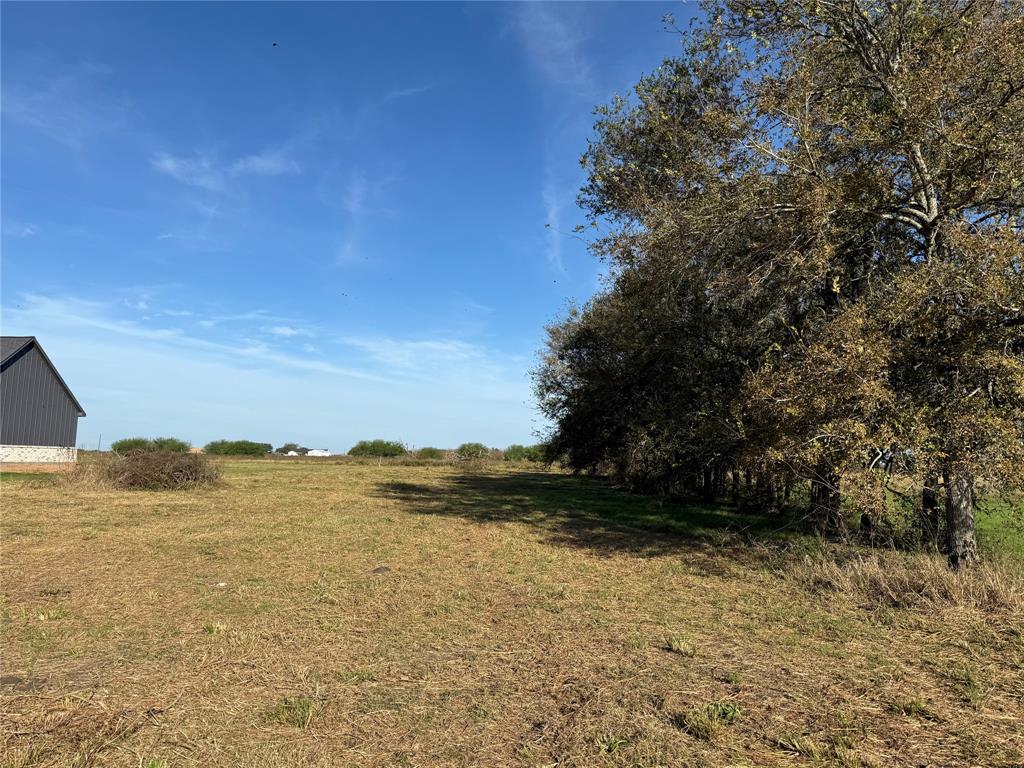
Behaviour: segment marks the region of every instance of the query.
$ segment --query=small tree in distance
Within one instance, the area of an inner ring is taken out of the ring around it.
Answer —
[[[277,448],[274,452],[278,454],[287,454],[293,451],[298,454],[305,455],[309,449],[301,446],[296,443],[290,442]]]
[[[482,459],[488,456],[489,450],[487,446],[478,442],[469,442],[461,444],[457,449],[456,452],[459,457],[463,459]]]
[[[365,440],[360,441],[349,450],[348,455],[352,456],[371,457],[383,457],[387,458],[405,455],[407,452],[405,445],[397,441],[389,441],[381,439]]]
[[[135,437],[131,438],[125,438],[114,442],[111,446],[111,450],[115,453],[123,455],[133,452],[155,452],[178,453],[187,453],[191,447],[190,442],[171,437],[160,437],[154,438]]]
[[[204,449],[206,453],[217,455],[242,456],[262,456],[270,452],[272,448],[271,444],[255,442],[248,440],[217,440],[207,444]]]
[[[545,453],[543,445],[536,445],[526,446],[517,444],[513,444],[504,450],[504,461],[519,461],[540,462],[544,461]]]

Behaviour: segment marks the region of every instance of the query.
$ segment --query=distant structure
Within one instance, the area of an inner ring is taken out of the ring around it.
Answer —
[[[85,412],[34,336],[0,336],[0,462],[37,463],[75,462],[77,458],[76,438],[78,418],[86,416]]]
[[[325,449],[310,449],[306,454],[306,456],[317,457],[329,457],[333,455],[329,450]]]

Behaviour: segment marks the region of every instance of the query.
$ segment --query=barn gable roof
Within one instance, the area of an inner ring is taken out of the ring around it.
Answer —
[[[36,349],[75,406],[80,417],[84,417],[86,413],[56,368],[46,354],[34,336],[0,336],[0,371],[5,370],[32,347]]]

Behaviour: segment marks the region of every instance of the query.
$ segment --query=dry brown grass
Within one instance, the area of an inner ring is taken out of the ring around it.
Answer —
[[[808,556],[800,566],[793,568],[794,575],[810,588],[841,593],[844,598],[861,602],[867,607],[916,608],[935,610],[951,607],[969,608],[1018,616],[1024,621],[1024,574],[1002,564],[986,563],[969,572],[955,572],[950,570],[943,556],[879,551],[865,553],[860,551],[844,557],[837,557],[835,552],[822,553],[814,557]]]
[[[135,492],[39,483],[4,484],[2,526],[2,766],[790,766],[1011,766],[1024,761],[1020,723],[1024,713],[1024,646],[1017,604],[998,588],[948,584],[922,591],[904,574],[918,600],[875,599],[872,595],[908,592],[852,560],[832,567],[774,547],[744,547],[738,538],[672,526],[675,510],[564,475],[497,466],[468,472],[460,467],[229,461],[221,486],[182,492]]]

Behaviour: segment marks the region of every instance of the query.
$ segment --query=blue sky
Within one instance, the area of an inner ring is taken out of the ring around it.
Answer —
[[[687,15],[679,3],[577,4],[73,4],[4,2],[2,11],[2,333],[37,335],[89,413],[79,426],[79,444],[92,447],[128,435],[174,434],[198,444],[222,437],[345,449],[358,439],[384,437],[416,445],[530,442],[543,423],[533,404],[528,374],[543,340],[543,327],[596,290],[601,267],[571,231],[583,219],[573,200],[583,179],[578,161],[591,130],[593,107],[623,92],[679,47],[660,22],[663,14]]]

